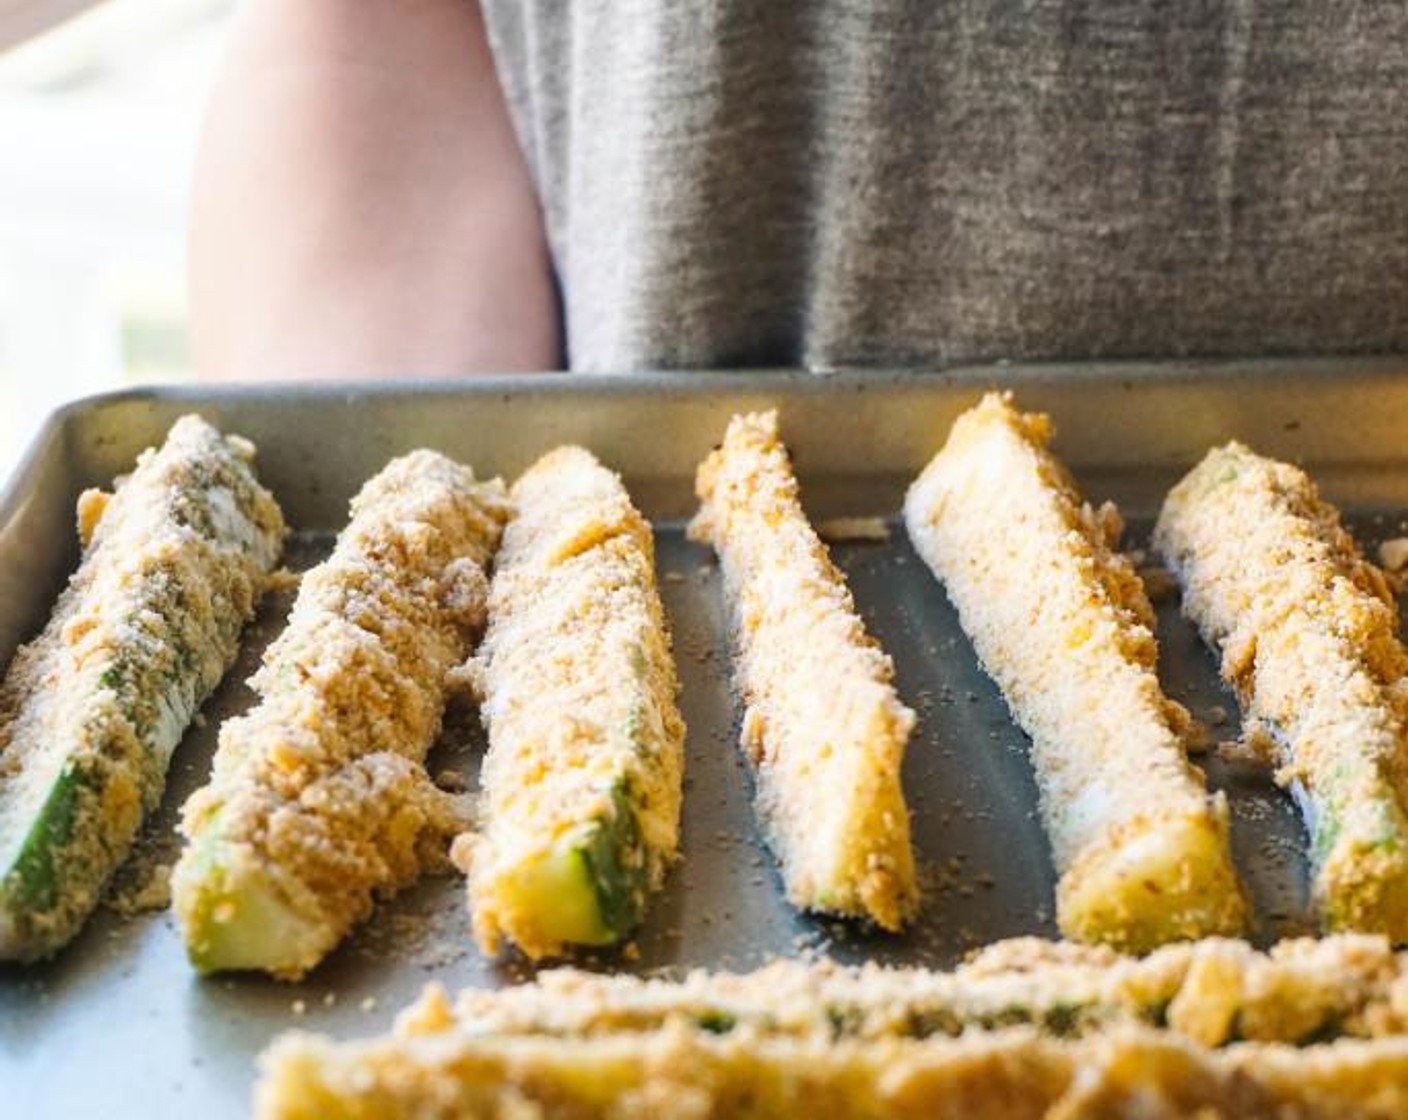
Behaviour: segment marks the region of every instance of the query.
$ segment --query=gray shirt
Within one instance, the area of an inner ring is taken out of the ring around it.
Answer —
[[[1408,4],[1393,2],[1119,0],[1075,2],[964,0],[482,0],[502,83],[540,194],[563,295],[569,363],[579,369],[796,364],[824,368],[979,360],[1408,350]]]

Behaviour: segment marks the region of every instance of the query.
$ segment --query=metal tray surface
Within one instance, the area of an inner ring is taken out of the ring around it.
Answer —
[[[990,386],[1013,387],[1021,405],[1054,413],[1058,448],[1092,499],[1120,502],[1137,548],[1166,487],[1212,443],[1234,437],[1309,467],[1367,547],[1403,532],[1408,500],[1408,358],[1345,361],[978,368],[935,374],[679,374],[616,378],[546,375],[433,384],[140,391],[79,402],[51,418],[0,500],[0,657],[37,631],[76,557],[72,503],[83,486],[106,485],[181,414],[191,410],[258,443],[260,471],[297,529],[287,562],[300,569],[325,556],[354,490],[396,453],[430,445],[490,473],[514,474],[552,445],[579,441],[617,468],[658,531],[658,564],[683,684],[682,709],[689,727],[682,861],[653,905],[633,951],[578,958],[588,968],[643,970],[754,966],[777,954],[824,953],[840,959],[949,966],[977,944],[1015,934],[1053,935],[1053,876],[1022,736],[974,656],[941,589],[910,548],[895,517],[906,484],[942,442],[953,418]],[[723,602],[712,554],[683,538],[695,467],[734,411],[778,405],[812,516],[879,515],[891,519],[892,540],[834,547],[868,623],[897,663],[899,692],[921,715],[903,771],[927,890],[923,916],[909,933],[893,937],[792,913],[751,820],[749,776],[736,748]],[[255,976],[199,978],[188,968],[169,912],[122,917],[104,908],[59,958],[35,968],[0,967],[0,1113],[11,1117],[238,1115],[247,1114],[256,1054],[282,1029],[301,1026],[346,1037],[376,1033],[432,979],[450,988],[511,982],[532,972],[522,961],[486,962],[469,943],[461,879],[431,879],[387,905],[306,981],[290,986]],[[1209,759],[1210,783],[1231,797],[1235,854],[1254,894],[1259,941],[1309,929],[1300,827],[1289,801],[1262,772]],[[276,596],[266,603],[235,667],[177,754],[163,808],[142,834],[140,864],[171,858],[178,807],[206,777],[219,721],[249,705],[248,678],[289,604]],[[1161,671],[1169,690],[1226,739],[1236,736],[1236,707],[1173,601],[1160,604]],[[431,765],[462,770],[472,786],[484,741],[473,710],[453,711]]]

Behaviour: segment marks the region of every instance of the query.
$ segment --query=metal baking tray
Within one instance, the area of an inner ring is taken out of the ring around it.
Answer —
[[[1093,500],[1118,500],[1138,547],[1165,488],[1212,443],[1236,436],[1267,453],[1303,462],[1345,511],[1364,545],[1401,533],[1408,502],[1408,358],[962,369],[938,374],[701,373],[619,377],[549,375],[374,386],[158,389],[101,397],[63,408],[44,427],[0,500],[0,657],[36,631],[77,556],[71,510],[82,487],[107,484],[187,410],[257,441],[260,471],[298,530],[289,563],[305,567],[324,555],[355,489],[394,455],[424,445],[509,477],[559,442],[582,442],[619,471],[658,531],[658,563],[683,683],[682,707],[689,729],[682,860],[630,950],[579,959],[589,968],[644,970],[754,966],[777,954],[824,953],[842,959],[949,966],[978,943],[1017,934],[1053,935],[1053,877],[1021,734],[980,669],[945,597],[894,521],[906,484],[941,443],[953,418],[990,386],[1014,388],[1021,406],[1054,414],[1058,449]],[[778,405],[812,516],[883,515],[896,530],[888,543],[839,544],[834,550],[868,622],[897,663],[899,691],[921,716],[903,772],[927,888],[923,918],[904,936],[886,936],[792,913],[751,820],[748,775],[737,750],[720,584],[709,552],[683,539],[695,468],[734,411]],[[187,966],[169,913],[98,913],[75,943],[48,965],[0,969],[0,1112],[16,1117],[246,1115],[256,1055],[278,1031],[298,1025],[346,1037],[380,1032],[430,979],[454,987],[508,983],[531,971],[521,962],[486,962],[470,945],[459,877],[431,879],[388,905],[307,980],[294,986],[250,976],[199,979]],[[1265,773],[1209,760],[1211,785],[1229,792],[1236,859],[1252,886],[1260,941],[1309,928],[1299,821]],[[219,721],[249,704],[245,681],[288,604],[268,602],[238,663],[177,754],[164,807],[142,836],[142,864],[173,854],[176,811],[206,774]],[[1171,693],[1234,738],[1237,712],[1195,636],[1169,601],[1160,606],[1161,671]],[[483,740],[472,712],[454,712],[432,764],[463,770],[472,785]]]

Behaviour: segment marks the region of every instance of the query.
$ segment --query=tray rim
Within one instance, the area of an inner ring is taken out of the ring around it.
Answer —
[[[996,361],[943,368],[898,366],[812,370],[793,367],[757,367],[715,370],[686,369],[599,373],[561,370],[475,374],[444,378],[289,380],[249,383],[191,381],[137,386],[80,396],[53,409],[29,438],[0,488],[0,525],[9,522],[25,499],[27,484],[53,441],[65,439],[71,421],[105,407],[148,402],[231,403],[266,400],[308,401],[398,397],[447,398],[506,395],[604,396],[641,394],[689,397],[742,389],[761,391],[774,386],[790,394],[885,391],[941,386],[965,389],[1083,386],[1115,382],[1162,387],[1210,383],[1223,386],[1276,374],[1287,379],[1320,383],[1336,379],[1365,378],[1408,383],[1408,354],[1030,362]]]

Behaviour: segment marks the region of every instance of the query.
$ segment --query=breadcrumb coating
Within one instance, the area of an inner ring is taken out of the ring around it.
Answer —
[[[433,989],[408,1016],[408,1023],[433,1020],[474,1035],[536,1035],[569,1037],[648,1032],[676,1023],[719,1035],[736,1031],[818,1038],[922,1038],[1028,1024],[1056,1037],[1079,1036],[1122,1025],[1169,1028],[1207,1047],[1245,1041],[1301,1044],[1343,1037],[1378,1038],[1408,1033],[1408,956],[1395,953],[1384,937],[1343,934],[1330,939],[1288,939],[1265,953],[1240,940],[1213,938],[1164,946],[1146,957],[1123,956],[1107,947],[1024,938],[996,942],[954,971],[778,961],[746,975],[695,970],[679,981],[600,975],[566,968],[538,975],[536,982],[495,990],[465,989],[451,1006]]]
[[[57,951],[77,932],[129,850],[143,817],[159,805],[170,759],[191,720],[235,658],[241,630],[251,616],[282,547],[285,529],[279,506],[253,475],[253,446],[191,415],[177,420],[160,449],[147,450],[111,494],[90,489],[78,501],[78,532],[84,548],[82,560],[40,637],[18,651],[0,688],[0,959],[36,960]]]
[[[736,685],[745,705],[740,741],[756,772],[758,819],[780,863],[789,901],[800,908],[868,919],[896,931],[917,911],[918,899],[908,813],[901,785],[901,765],[915,716],[895,694],[892,662],[865,630],[843,577],[807,519],[774,411],[733,417],[721,446],[700,465],[695,486],[702,505],[690,528],[690,537],[712,545],[719,554],[734,631]]]
[[[1399,943],[1408,939],[1408,652],[1399,639],[1399,610],[1382,572],[1363,558],[1333,506],[1323,500],[1303,470],[1259,456],[1236,442],[1213,450],[1169,493],[1156,526],[1154,543],[1183,587],[1183,609],[1221,659],[1221,674],[1238,695],[1250,735],[1272,746],[1278,783],[1289,787],[1301,806],[1310,838],[1313,894],[1328,929],[1383,932]]]
[[[992,393],[957,420],[947,442],[909,490],[904,509],[914,547],[942,582],[986,671],[999,684],[1016,721],[1029,736],[1043,822],[1058,872],[1057,921],[1066,936],[1141,951],[1174,939],[1241,932],[1247,908],[1230,856],[1225,798],[1207,796],[1202,775],[1187,760],[1185,736],[1191,720],[1182,707],[1164,695],[1157,677],[1153,611],[1131,562],[1115,548],[1122,526],[1113,505],[1094,510],[1080,498],[1072,479],[1047,448],[1053,430],[1046,415],[1017,413],[1008,396]]]
[[[1408,1038],[1403,1037],[1402,964],[1379,938],[1341,938],[1329,943],[1297,942],[1264,956],[1235,941],[1172,946],[1141,962],[1103,950],[1023,941],[998,945],[956,974],[780,963],[747,976],[695,974],[682,984],[550,973],[539,986],[463,995],[456,1009],[434,987],[399,1020],[393,1037],[343,1044],[305,1033],[285,1034],[263,1057],[255,1114],[265,1120],[350,1117],[459,1116],[518,1118],[773,1117],[901,1118],[943,1115],[1023,1117],[1398,1117],[1408,1105]],[[1203,992],[1207,972],[1227,963],[1250,966],[1232,1001],[1249,1028],[1323,1020],[1325,1040],[1239,1033],[1208,1042],[1177,1022],[1186,1001],[1218,1007],[1227,1001],[1219,984]],[[1037,1007],[1058,1008],[1049,986],[1068,999],[1075,990],[1107,1001],[1102,1015],[1037,1016]],[[1167,1014],[1172,1030],[1148,1025]]]
[[[560,953],[569,944],[614,942],[640,919],[648,893],[659,888],[668,866],[677,858],[685,728],[675,703],[679,686],[655,579],[652,528],[635,508],[619,478],[582,449],[564,446],[542,457],[512,487],[516,513],[506,530],[490,595],[489,628],[467,675],[478,685],[490,744],[482,770],[483,827],[456,844],[456,858],[467,867],[475,937],[486,952],[497,952],[506,936],[532,958]]]
[[[464,805],[433,786],[422,762],[440,730],[447,672],[465,658],[484,620],[487,581],[484,571],[498,543],[509,509],[501,482],[477,482],[471,470],[424,449],[393,461],[353,499],[350,522],[327,560],[305,574],[285,630],[269,648],[251,684],[261,696],[256,708],[222,726],[211,782],[189,799],[181,826],[189,841],[173,874],[173,900],[194,961],[202,968],[259,967],[283,978],[296,978],[312,967],[371,911],[374,900],[408,885],[427,865],[443,861],[448,837],[465,824]]]

